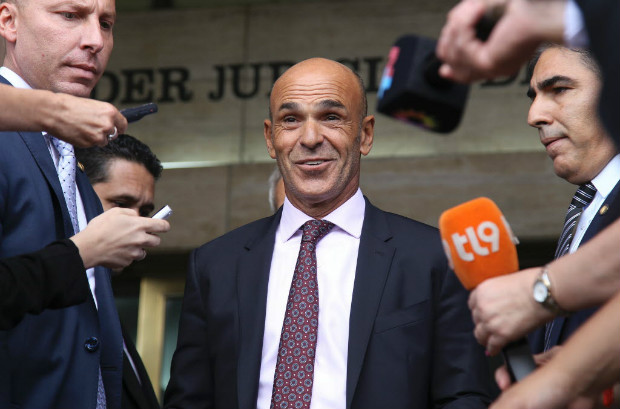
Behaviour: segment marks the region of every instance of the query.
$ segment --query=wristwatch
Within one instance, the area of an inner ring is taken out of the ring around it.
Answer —
[[[561,309],[553,297],[551,287],[551,283],[548,276],[548,267],[545,265],[542,269],[533,286],[533,294],[534,300],[550,311],[557,315],[565,315],[568,313],[562,309]]]

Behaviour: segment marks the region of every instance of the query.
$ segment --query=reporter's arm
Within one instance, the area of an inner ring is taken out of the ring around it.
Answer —
[[[26,255],[8,258],[0,261],[0,330],[9,329],[16,325],[27,313],[38,314],[47,308],[61,308],[82,303],[88,299],[91,295],[84,267],[77,248],[72,241],[67,239],[52,243],[42,250]]]
[[[85,302],[91,294],[85,269],[98,265],[113,268],[123,268],[135,260],[144,258],[145,254],[144,248],[158,246],[161,239],[153,233],[167,232],[169,225],[168,221],[139,217],[134,210],[117,208],[108,211],[91,220],[85,229],[70,239],[54,242],[40,251],[21,256],[0,260],[0,329],[8,329],[16,325],[27,313],[38,314],[47,308],[61,308]]]
[[[548,409],[574,407],[594,396],[598,396],[603,390],[616,383],[620,377],[620,321],[617,316],[620,309],[620,292],[608,302],[571,337],[549,362],[521,381],[505,391],[491,407],[493,409],[543,408]]]
[[[19,89],[0,83],[0,130],[45,131],[78,147],[89,147],[95,145],[104,146],[108,141],[108,135],[114,132],[115,126],[119,134],[124,133],[127,127],[127,121],[114,106],[108,103],[44,90]]]
[[[474,334],[480,343],[493,355],[509,342],[518,339],[541,325],[553,319],[555,315],[534,301],[532,293],[533,284],[542,269],[538,267],[490,279],[480,284],[470,295],[469,304],[475,325]],[[548,272],[551,283],[553,298],[562,309],[570,312],[602,304],[620,290],[620,254],[618,247],[620,240],[620,220],[617,220],[573,253],[555,260],[548,265]]]
[[[606,228],[586,243],[580,246],[576,252],[558,259],[549,264],[549,277],[552,284],[554,298],[561,308],[568,311],[574,311],[602,304],[620,291],[620,218]]]

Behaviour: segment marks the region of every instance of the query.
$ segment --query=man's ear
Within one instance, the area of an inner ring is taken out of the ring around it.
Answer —
[[[370,115],[363,118],[360,133],[360,153],[365,156],[370,152],[373,144],[374,136],[374,127],[375,119],[373,115]]]
[[[274,159],[276,158],[275,150],[273,146],[272,137],[272,124],[271,120],[267,119],[264,122],[264,135],[267,147],[268,152],[271,158]]]
[[[14,43],[17,39],[17,8],[15,4],[6,2],[2,2],[0,5],[0,35],[9,43]]]

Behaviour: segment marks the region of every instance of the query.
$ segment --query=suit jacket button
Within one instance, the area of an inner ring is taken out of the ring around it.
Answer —
[[[95,337],[91,337],[86,340],[84,345],[85,349],[89,352],[95,352],[99,347],[99,340]]]

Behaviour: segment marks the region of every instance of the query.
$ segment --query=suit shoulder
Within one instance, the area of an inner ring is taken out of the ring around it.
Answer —
[[[237,228],[214,239],[202,245],[193,251],[197,254],[205,254],[211,252],[229,251],[232,249],[242,247],[256,239],[262,238],[277,221],[276,215],[263,218]]]
[[[411,232],[415,232],[415,234],[419,234],[431,236],[439,236],[439,231],[437,228],[416,220],[400,215],[393,213],[382,211],[386,217],[390,227],[395,234],[403,233],[404,234],[411,234]]]

